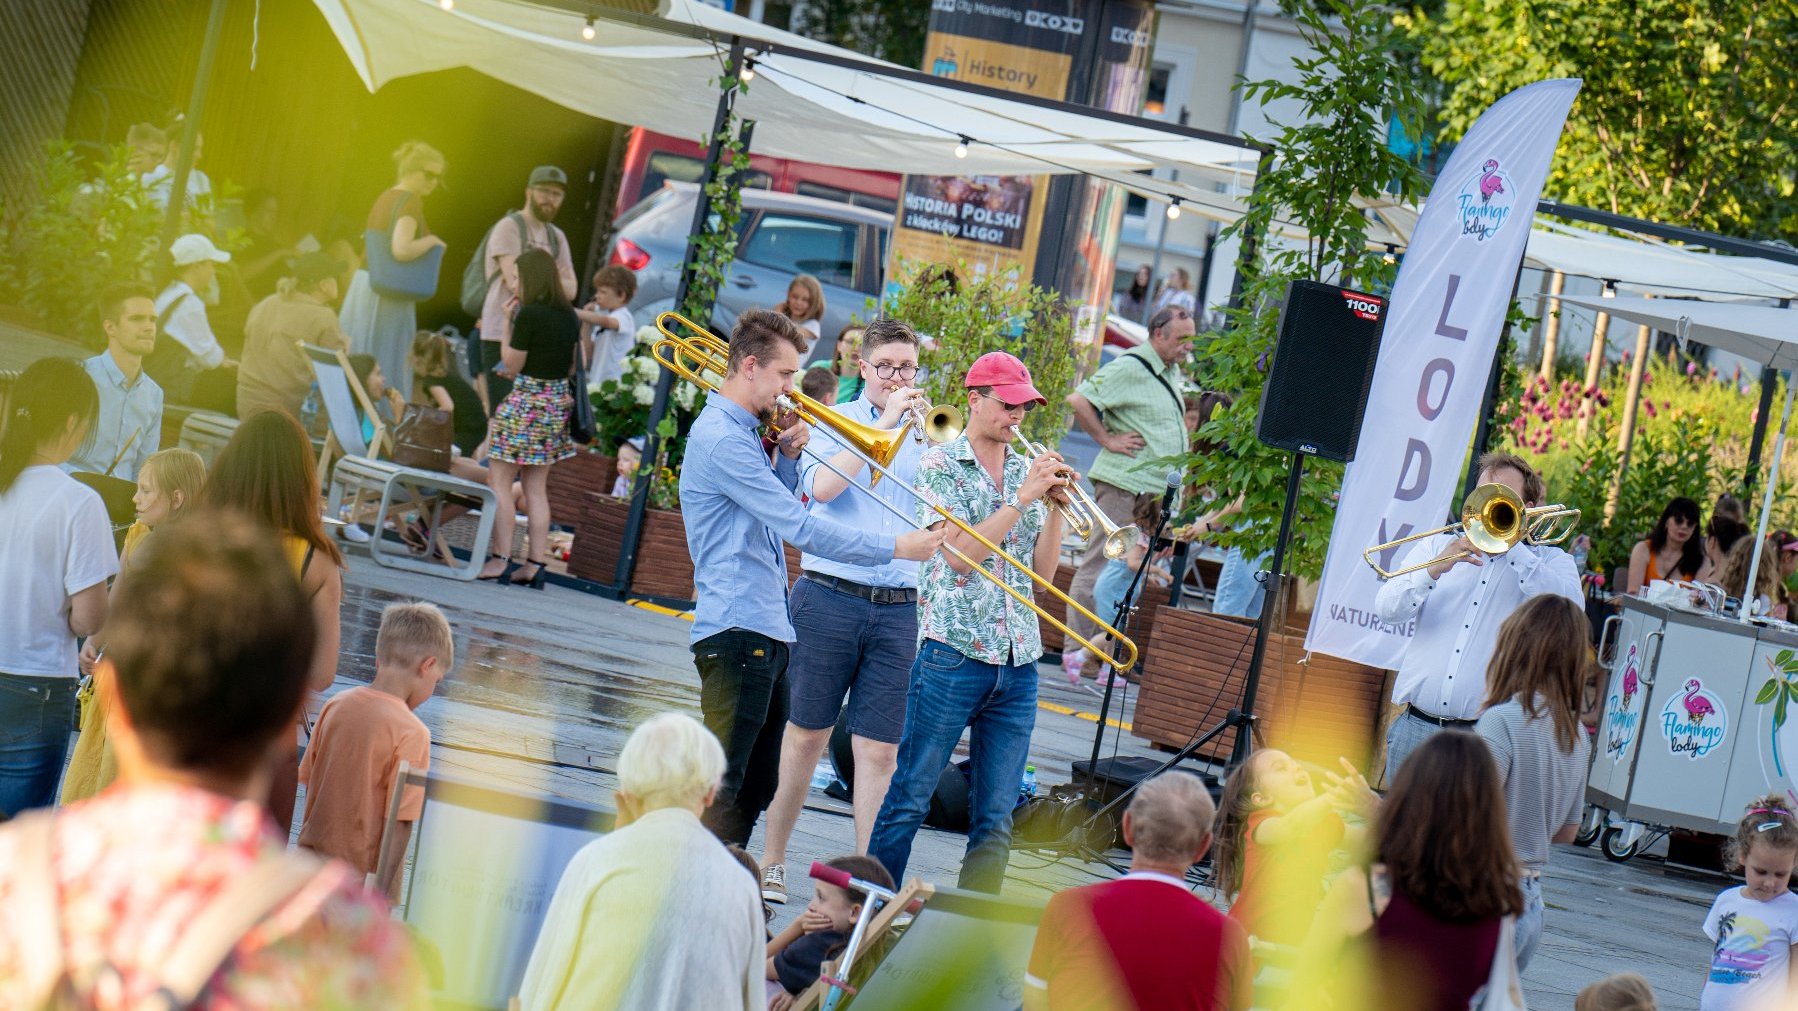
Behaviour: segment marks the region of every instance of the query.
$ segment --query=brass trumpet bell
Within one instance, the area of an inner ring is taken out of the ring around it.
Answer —
[[[960,436],[965,426],[963,415],[958,409],[951,405],[944,404],[932,407],[923,413],[921,428],[922,433],[931,444],[942,444],[953,440]]]

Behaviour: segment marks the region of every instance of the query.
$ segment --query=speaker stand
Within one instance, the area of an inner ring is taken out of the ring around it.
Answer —
[[[1226,774],[1247,760],[1252,750],[1252,736],[1257,726],[1257,718],[1254,711],[1260,677],[1264,665],[1267,641],[1283,614],[1285,596],[1283,570],[1299,495],[1306,453],[1293,451],[1291,458],[1282,515],[1269,575],[1273,584],[1265,596],[1240,706],[1229,710],[1223,719],[1166,761],[1152,773],[1130,786],[1093,813],[1053,849],[1078,855],[1090,862],[1099,862],[1116,867],[1088,843],[1093,825],[1129,799],[1141,784],[1195,756],[1197,752],[1226,732],[1235,732],[1231,755],[1226,764]],[[1093,770],[1089,770],[1089,797],[1091,788]]]

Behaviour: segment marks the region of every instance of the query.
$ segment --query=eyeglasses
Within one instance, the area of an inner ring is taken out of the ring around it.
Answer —
[[[886,364],[873,364],[877,376],[882,379],[892,379],[896,377],[908,381],[916,377],[920,370],[919,366],[913,365],[898,366]]]
[[[1001,398],[989,393],[981,393],[980,395],[1001,404],[1007,410],[1021,410],[1026,414],[1033,412],[1039,405],[1037,401],[1028,401],[1022,404],[1014,405],[1007,402]]]

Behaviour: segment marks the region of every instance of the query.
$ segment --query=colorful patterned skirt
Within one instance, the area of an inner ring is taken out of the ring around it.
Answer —
[[[489,454],[492,458],[517,465],[536,466],[550,465],[574,455],[575,449],[567,430],[573,403],[567,379],[547,380],[520,375],[511,391],[492,417]]]

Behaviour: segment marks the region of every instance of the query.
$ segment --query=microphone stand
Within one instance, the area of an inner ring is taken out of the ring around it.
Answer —
[[[1112,626],[1121,633],[1128,634],[1130,620],[1136,612],[1135,600],[1153,556],[1155,546],[1165,531],[1172,514],[1173,495],[1178,490],[1177,477],[1169,485],[1156,527],[1141,560],[1125,593],[1119,602]],[[1113,695],[1113,685],[1117,677],[1128,673],[1114,670],[1106,679],[1089,762],[1089,768],[1084,788],[1088,797],[1094,796],[1098,764],[1102,748],[1102,743]]]

